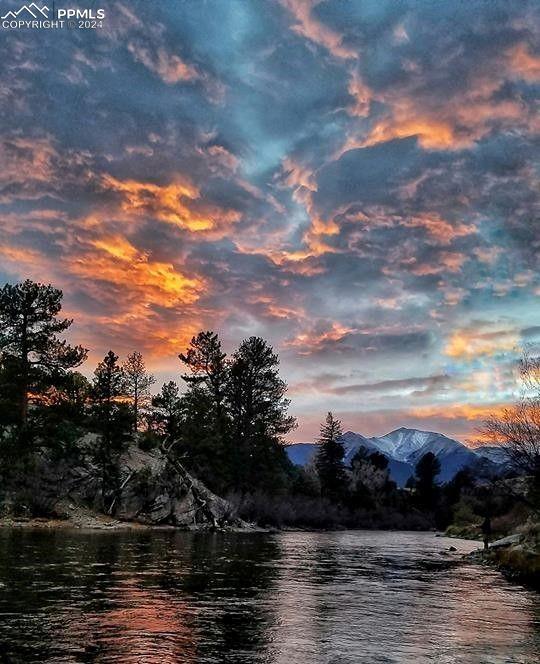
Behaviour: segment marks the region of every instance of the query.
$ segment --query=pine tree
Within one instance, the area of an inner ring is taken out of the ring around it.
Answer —
[[[192,338],[186,353],[180,353],[179,358],[188,368],[191,373],[182,375],[183,380],[192,385],[203,385],[212,395],[216,415],[219,419],[222,415],[228,374],[226,359],[226,354],[222,351],[221,342],[217,334],[211,331],[205,331]]]
[[[181,428],[180,419],[180,397],[178,385],[173,381],[163,384],[161,392],[152,398],[152,419],[158,433],[165,437],[167,446],[173,444],[178,441]]]
[[[104,446],[107,450],[112,446],[119,448],[125,435],[126,427],[126,421],[130,417],[124,401],[126,396],[125,375],[122,368],[118,363],[118,357],[111,349],[94,371],[94,377],[92,387],[92,398],[94,405],[95,421],[98,429],[102,434]],[[117,440],[113,441],[113,434],[117,434]]]
[[[279,362],[278,357],[264,339],[257,337],[251,337],[243,342],[234,354],[230,369],[230,377],[228,389],[228,401],[232,423],[232,448],[233,474],[237,487],[245,491],[260,488],[263,483],[268,491],[278,490],[284,483],[289,466],[282,443],[285,435],[296,427],[296,419],[288,414],[289,402],[285,397],[287,386],[278,373]]]
[[[325,423],[321,425],[320,434],[318,441],[319,447],[315,462],[321,485],[321,491],[322,495],[336,502],[344,498],[346,491],[347,479],[345,469],[343,462],[344,454],[344,450],[343,445],[339,442],[342,435],[341,422],[333,417],[330,411],[327,415]]]
[[[436,488],[435,479],[441,470],[440,462],[432,452],[427,452],[419,460],[415,467],[416,489],[419,500],[422,505],[428,507],[434,507],[433,503],[436,496]]]
[[[115,493],[118,489],[119,477],[116,460],[118,455],[122,450],[128,434],[132,427],[132,418],[130,410],[126,403],[125,376],[122,368],[118,363],[118,357],[111,349],[94,371],[94,377],[92,387],[92,393],[94,424],[95,429],[101,434],[100,443],[98,447],[98,461],[101,467],[102,475],[102,494],[104,507],[111,510],[115,500]]]
[[[79,346],[73,347],[57,337],[71,326],[72,320],[58,318],[61,308],[62,292],[50,285],[45,285],[28,280],[14,285],[7,284],[0,289],[0,350],[3,366],[9,365],[11,377],[15,379],[18,419],[21,424],[25,424],[28,416],[29,393],[38,394],[46,389],[69,370],[81,364],[87,356],[87,350]]]
[[[133,431],[136,432],[140,424],[140,419],[141,409],[150,402],[149,393],[149,389],[155,382],[155,377],[147,372],[144,360],[142,354],[137,351],[133,351],[127,358],[123,365],[123,370],[125,378],[125,389],[126,393],[131,400],[133,412]]]
[[[225,402],[229,375],[229,368],[218,335],[211,331],[204,331],[193,337],[186,352],[179,355],[180,360],[187,366],[189,373],[183,374],[182,378],[188,383],[188,391],[181,397],[182,429],[180,444],[175,447],[175,452],[184,456],[186,464],[215,490],[223,488],[223,479],[229,476],[229,466],[231,459],[228,453],[229,429],[227,406]]]

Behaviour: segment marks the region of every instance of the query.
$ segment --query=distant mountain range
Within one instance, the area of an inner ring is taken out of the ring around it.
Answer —
[[[441,463],[441,471],[437,478],[438,483],[443,483],[452,479],[459,470],[467,467],[479,474],[493,474],[507,462],[505,450],[496,446],[485,446],[473,449],[440,433],[410,429],[402,427],[381,437],[367,437],[351,431],[344,433],[341,440],[344,446],[344,462],[349,465],[356,452],[362,446],[373,452],[377,451],[388,457],[390,477],[400,486],[404,486],[408,478],[414,474],[414,467],[421,457],[428,452],[432,452]],[[318,445],[314,443],[297,443],[286,447],[289,458],[296,465],[305,466],[314,458]]]

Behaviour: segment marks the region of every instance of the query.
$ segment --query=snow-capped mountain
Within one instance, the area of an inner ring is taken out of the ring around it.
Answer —
[[[400,428],[380,437],[367,437],[351,431],[344,433],[341,440],[344,446],[344,463],[349,466],[355,454],[362,446],[371,452],[377,451],[385,455],[389,461],[390,476],[400,486],[404,486],[408,478],[413,475],[415,466],[422,456],[431,451],[441,463],[441,471],[437,478],[438,482],[443,483],[452,479],[459,470],[468,467],[472,469],[481,468],[483,473],[495,470],[498,464],[504,463],[506,456],[503,451],[495,447],[490,450],[485,447],[474,450],[440,433],[404,428]],[[286,447],[290,460],[295,464],[304,466],[314,458],[318,446],[313,443],[301,443]]]
[[[410,459],[414,454],[427,445],[436,446],[442,452],[444,447],[444,442],[452,443],[456,442],[437,433],[404,428],[402,427],[376,439],[380,451],[387,452],[394,458],[408,463]]]

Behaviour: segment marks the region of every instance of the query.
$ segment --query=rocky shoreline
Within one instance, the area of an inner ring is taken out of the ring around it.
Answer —
[[[95,460],[96,437],[88,436],[76,458],[59,461],[45,453],[38,455],[32,468],[12,478],[11,484],[3,488],[0,510],[0,526],[46,528],[125,529],[151,527],[173,527],[199,530],[232,527],[246,528],[247,524],[237,517],[233,505],[216,495],[192,475],[165,450],[144,451],[132,444],[116,461],[116,488],[113,492],[104,484],[102,470]]]
[[[479,564],[492,566],[500,571],[508,580],[540,590],[540,546],[539,537],[540,531],[539,526],[536,524],[528,527],[523,533],[513,534],[491,543],[488,549],[478,549],[466,555],[465,559]]]

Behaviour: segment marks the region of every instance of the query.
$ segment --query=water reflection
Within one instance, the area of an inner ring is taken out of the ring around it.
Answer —
[[[453,542],[425,533],[288,533],[272,535],[161,533],[81,533],[0,531],[0,662],[92,662],[153,663],[268,662],[300,664],[307,662],[534,662],[540,648],[538,596],[518,586],[512,586],[492,570],[456,563],[456,557],[440,551]],[[475,544],[458,542],[461,551],[471,550]]]

